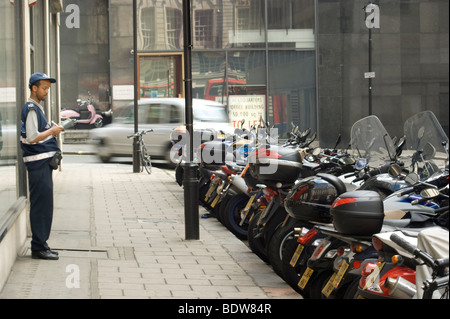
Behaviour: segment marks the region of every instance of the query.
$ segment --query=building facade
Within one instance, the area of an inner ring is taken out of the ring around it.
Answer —
[[[332,146],[340,133],[345,143],[349,142],[349,133],[352,123],[369,114],[377,115],[393,137],[401,135],[401,123],[413,113],[423,110],[433,110],[448,133],[448,1],[442,0],[351,0],[191,0],[191,10],[193,47],[192,64],[194,97],[218,100],[228,106],[232,120],[238,123],[241,118],[247,118],[247,126],[259,120],[260,114],[256,111],[262,107],[265,119],[279,128],[282,135],[294,124],[317,131],[322,146]],[[133,100],[133,1],[106,0],[86,1],[66,0],[62,20],[72,21],[78,11],[80,26],[68,28],[62,23],[62,49],[63,105],[74,105],[77,96],[83,96],[88,90],[95,95],[99,110],[115,109]],[[136,0],[137,16],[139,97],[183,96],[183,63],[182,0]]]

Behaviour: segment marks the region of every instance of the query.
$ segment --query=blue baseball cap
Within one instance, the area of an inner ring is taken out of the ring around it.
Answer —
[[[37,73],[32,74],[29,80],[29,87],[31,90],[32,85],[38,81],[41,80],[48,80],[52,83],[56,83],[56,79],[52,78],[51,78],[47,75],[46,74],[41,72],[37,72]]]

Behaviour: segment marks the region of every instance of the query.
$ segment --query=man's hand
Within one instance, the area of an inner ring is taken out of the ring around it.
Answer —
[[[63,130],[64,132],[64,127],[60,125],[59,125],[52,121],[52,125],[53,124],[51,128],[49,129],[52,131],[52,135],[59,135]]]

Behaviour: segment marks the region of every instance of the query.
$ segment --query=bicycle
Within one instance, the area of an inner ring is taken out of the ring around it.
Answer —
[[[151,162],[151,157],[149,154],[144,141],[143,136],[144,135],[150,132],[153,132],[153,129],[149,129],[134,133],[134,134],[127,136],[128,139],[138,137],[139,148],[140,154],[140,170],[142,173],[144,169],[144,167],[148,174],[151,174],[152,165]]]

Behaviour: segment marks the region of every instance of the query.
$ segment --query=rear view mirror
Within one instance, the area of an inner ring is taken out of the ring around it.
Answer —
[[[402,168],[398,165],[396,164],[394,164],[389,167],[389,175],[393,176],[394,177],[398,177],[400,176],[402,172]]]
[[[429,187],[431,188],[429,188],[423,189],[420,193],[420,194],[423,198],[430,199],[436,197],[440,194],[438,189]]]

